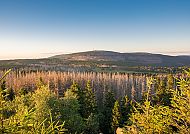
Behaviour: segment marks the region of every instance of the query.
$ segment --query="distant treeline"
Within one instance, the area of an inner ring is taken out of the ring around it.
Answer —
[[[163,86],[168,86],[168,80],[172,77],[178,77],[181,75],[179,74],[174,74],[176,75],[170,74],[153,74],[155,75],[149,74],[138,74],[116,73],[108,73],[86,72],[67,72],[45,71],[22,71],[16,70],[18,71],[14,71],[10,72],[6,78],[6,82],[8,87],[14,89],[15,91],[16,92],[23,88],[29,91],[34,91],[36,88],[36,82],[40,79],[48,86],[50,90],[54,91],[57,95],[58,96],[62,96],[66,89],[70,87],[73,83],[74,82],[78,83],[81,87],[85,87],[87,81],[91,82],[92,89],[95,94],[98,101],[103,99],[103,95],[108,91],[113,91],[116,97],[118,98],[123,97],[127,95],[130,99],[141,100],[143,95],[147,90],[147,78],[154,77],[155,77],[158,82],[163,84]],[[175,85],[175,79],[173,79],[173,87],[177,86]],[[1,70],[0,75],[1,75],[5,72]],[[152,91],[154,91],[154,87],[157,85],[154,85]]]

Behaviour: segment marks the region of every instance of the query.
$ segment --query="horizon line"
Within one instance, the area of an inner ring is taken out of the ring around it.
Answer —
[[[144,53],[155,54],[159,54],[167,56],[190,56],[190,51],[165,51],[155,52],[139,51],[127,51],[129,52],[124,51],[120,51],[106,50],[89,50],[85,51],[81,51],[67,52],[69,51],[65,52],[50,52],[40,53],[40,55],[45,55],[47,56],[31,57],[16,57],[15,55],[15,58],[1,58],[0,56],[0,60],[21,60],[28,59],[28,60],[32,59],[30,60],[35,59],[44,59],[58,55],[68,54],[79,53],[85,52],[96,51],[106,51],[110,52],[123,53]]]

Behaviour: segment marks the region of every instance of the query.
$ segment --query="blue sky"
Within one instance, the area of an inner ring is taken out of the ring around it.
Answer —
[[[1,47],[0,59],[31,58],[47,57],[51,55],[58,54],[92,50],[110,50],[122,52],[147,52],[168,54],[175,55],[179,55],[190,54],[190,0],[0,0],[0,49]]]

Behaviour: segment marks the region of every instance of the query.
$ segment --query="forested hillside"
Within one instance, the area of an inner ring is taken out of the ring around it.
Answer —
[[[83,52],[68,54],[59,55],[51,57],[50,58],[56,59],[60,59],[72,61],[89,61],[93,62],[102,61],[109,61],[114,63],[115,62],[120,62],[120,63],[124,62],[127,64],[125,65],[138,66],[148,65],[157,66],[171,66],[169,67],[176,66],[181,66],[190,65],[190,56],[172,56],[159,54],[145,53],[124,53],[109,51],[98,51],[94,50],[96,51],[91,51]]]
[[[123,53],[108,51],[88,51],[86,52],[74,53],[70,54],[66,54],[54,56],[48,58],[38,59],[26,59],[6,60],[0,61],[0,69],[14,68],[18,69],[33,70],[45,70],[59,71],[92,72],[90,71],[97,72],[114,72],[137,73],[172,73],[180,72],[182,69],[180,68],[188,68],[190,65],[190,56],[173,56],[157,54],[145,53]]]

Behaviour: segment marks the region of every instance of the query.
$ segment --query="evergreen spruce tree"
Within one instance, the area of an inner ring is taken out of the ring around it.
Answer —
[[[85,123],[86,124],[84,133],[87,134],[98,134],[99,130],[99,116],[97,114],[91,113],[91,114],[88,118]]]
[[[97,113],[97,105],[95,97],[95,95],[92,91],[91,85],[90,81],[88,81],[86,87],[84,91],[85,97],[85,104],[86,102],[85,113],[87,115],[83,116],[86,117],[84,116],[88,117],[92,114],[90,113]]]
[[[11,88],[7,88],[6,86],[6,82],[4,79],[0,87],[0,90],[2,93],[4,100],[8,101],[12,101],[14,99],[15,95],[14,90]]]
[[[76,94],[79,103],[80,109],[79,107],[79,112],[82,117],[84,120],[86,124],[85,133],[97,133],[99,124],[97,112],[97,106],[96,102],[95,95],[92,91],[91,85],[90,81],[88,81],[86,87],[83,89],[82,89],[77,85],[79,84],[73,83],[73,85],[71,87],[72,92]]]
[[[4,87],[6,86],[3,85],[4,81],[3,81],[0,87],[0,133],[3,133],[1,134],[5,133],[5,129],[4,124],[5,117],[4,113],[6,110],[6,103],[8,103],[4,100],[5,96],[5,90],[4,92],[5,88]]]
[[[94,93],[93,94],[92,89],[90,85],[90,83],[89,81],[84,89],[82,89],[77,85],[79,84],[73,83],[72,87],[71,85],[71,89],[77,96],[78,102],[79,100],[80,107],[79,111],[82,117],[87,119],[91,114],[92,113],[96,113],[97,109],[96,101]]]
[[[74,92],[72,92],[78,89],[73,90],[75,86],[76,89],[77,85],[75,83],[73,86],[72,84],[72,89],[67,89],[66,93],[65,91],[64,97],[60,99],[60,108],[59,108],[61,116],[61,120],[65,122],[65,128],[68,129],[68,133],[83,133],[85,128],[85,124],[84,121],[79,112],[80,106],[80,105],[77,98],[77,94]]]
[[[134,111],[131,115],[130,120],[131,120],[133,125],[124,127],[127,128],[127,133],[144,133],[148,134],[159,133],[178,133],[185,134],[190,133],[190,70],[186,71],[184,72],[186,72],[185,77],[181,77],[178,81],[178,88],[176,89],[177,88],[170,89],[171,97],[170,106],[167,106],[162,104],[152,105],[148,95],[147,98],[143,104],[137,103],[139,105],[136,107],[134,107]],[[147,85],[148,85],[148,89],[149,91],[152,84],[153,84],[152,80],[150,80]]]
[[[181,77],[178,81],[178,89],[173,89],[171,90],[172,94],[171,103],[171,107],[173,108],[172,117],[172,126],[173,126],[178,129],[178,133],[185,134],[190,133],[190,69],[189,69],[185,71],[185,78],[183,78]]]
[[[13,88],[9,88],[7,91],[7,97],[6,98],[11,101],[13,101],[14,97],[15,99],[15,94]]]
[[[129,123],[128,120],[129,122],[129,118],[132,108],[130,101],[126,95],[121,101],[121,124],[122,126],[127,124]]]
[[[172,82],[173,80],[171,76],[168,77],[170,77],[166,82],[166,79],[160,79],[162,78],[157,79],[155,84],[156,86],[155,85],[156,91],[155,96],[153,96],[153,104],[156,104],[169,106],[171,103],[171,94],[170,89],[174,88],[173,87],[173,82]],[[168,83],[170,84],[167,84]]]
[[[85,88],[83,92],[84,92],[84,103],[83,118],[87,119],[86,122],[86,126],[85,133],[93,134],[98,133],[99,125],[99,123],[97,111],[97,105],[95,97],[95,94],[93,93],[90,81],[88,81]]]
[[[167,77],[167,89],[173,89],[174,85],[174,79],[172,74],[169,74]]]
[[[120,126],[121,126],[121,116],[119,103],[116,99],[114,106],[114,108],[112,110],[112,122],[111,124],[112,130],[115,134],[116,133],[116,129]]]
[[[2,95],[4,98],[5,100],[6,94],[6,82],[7,81],[3,80],[1,85],[0,88],[0,89],[2,93]]]
[[[115,100],[114,94],[113,91],[108,91],[107,93],[106,91],[104,103],[104,107],[102,113],[102,118],[99,120],[101,121],[100,124],[100,129],[104,134],[108,134],[112,133],[111,123],[112,121],[112,110],[114,106]]]
[[[77,97],[78,98],[79,98],[78,94],[79,90],[81,90],[78,84],[74,82],[73,83],[70,88],[70,89]]]

